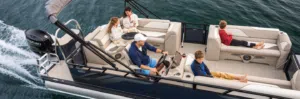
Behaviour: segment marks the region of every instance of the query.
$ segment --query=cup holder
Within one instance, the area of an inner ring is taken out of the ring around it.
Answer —
[[[180,76],[182,74],[180,73],[176,73],[175,76]]]
[[[190,75],[186,75],[186,78],[190,78],[191,76]]]

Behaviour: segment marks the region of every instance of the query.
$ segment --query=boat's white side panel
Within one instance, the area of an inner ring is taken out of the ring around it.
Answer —
[[[73,94],[82,95],[80,96],[88,97],[104,99],[131,99],[129,98],[117,95],[105,93],[97,91],[87,89],[73,86],[68,85],[64,84],[57,83],[49,81],[45,81],[45,86],[48,88],[61,91]]]
[[[63,79],[66,80],[73,81],[73,79],[69,69],[66,63],[64,62],[66,61],[61,61],[53,67],[48,73],[49,76],[55,78]]]
[[[286,89],[273,87],[258,85],[252,85],[254,84],[246,86],[240,90],[245,90],[255,92],[266,94],[271,95],[279,96],[289,98],[296,99],[300,99],[300,91]]]

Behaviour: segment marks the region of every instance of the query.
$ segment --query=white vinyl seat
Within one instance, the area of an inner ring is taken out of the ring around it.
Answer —
[[[177,50],[179,50],[181,42],[181,23],[177,22],[170,22],[169,20],[153,19],[139,18],[138,23],[139,21],[139,26],[138,24],[137,28],[140,32],[148,36],[147,42],[159,48],[169,52],[170,55],[174,55]]]
[[[235,89],[240,90],[251,91],[266,94],[275,95],[284,97],[295,98],[300,98],[300,70],[297,71],[294,75],[291,81],[280,80],[276,79],[267,78],[251,76],[247,76],[248,80],[248,82],[247,83],[243,83],[236,80],[230,80],[214,78],[199,76],[194,76],[194,75],[191,69],[191,65],[194,59],[194,55],[192,54],[188,54],[186,58],[187,58],[185,64],[183,80],[191,80],[190,78],[186,78],[186,76],[192,77],[194,82],[197,83],[205,84],[210,85],[219,86],[227,88]],[[208,90],[218,92],[223,92],[226,90],[222,90],[214,88],[208,88]],[[202,89],[203,91],[203,86],[201,86],[197,85],[196,89]],[[240,75],[238,74],[232,74],[235,75]],[[256,96],[252,98],[257,98]],[[293,93],[293,95],[290,94]],[[231,74],[233,73],[228,73]]]
[[[247,26],[240,26],[228,25],[226,29],[227,32],[233,33],[233,39],[240,40],[244,40],[250,42],[259,42],[264,41],[265,43],[265,48],[260,50],[254,49],[255,48],[250,48],[238,46],[228,46],[221,43],[221,40],[219,34],[219,29],[217,25],[210,25],[209,30],[207,45],[206,59],[209,60],[213,61],[224,60],[244,60],[241,58],[243,55],[247,55],[251,56],[251,59],[246,61],[251,62],[267,64],[268,64],[275,67],[280,69],[283,68],[283,64],[286,60],[291,48],[292,44],[288,35],[278,29],[270,28],[251,27]]]
[[[119,47],[114,44],[109,38],[109,33],[107,33],[107,28],[109,27],[105,26],[104,27],[98,26],[93,32],[89,34],[85,37],[85,41],[88,41],[93,44],[99,48],[103,50],[107,53],[111,55],[117,59],[122,60],[124,56],[124,52],[122,51],[126,48],[124,47]],[[96,64],[107,65],[107,63],[100,58],[98,57],[93,53],[84,47],[85,55],[86,53],[88,63],[92,63]],[[111,61],[115,61],[111,59],[107,57]]]

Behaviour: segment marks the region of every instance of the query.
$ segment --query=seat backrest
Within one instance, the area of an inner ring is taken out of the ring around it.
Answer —
[[[110,38],[110,34],[108,33],[107,32],[108,28],[108,24],[102,31],[95,36],[92,40],[95,41],[99,44],[100,48],[104,49],[108,47],[111,42]],[[110,24],[110,23],[111,22],[107,23]]]
[[[255,38],[266,39],[277,40],[280,32],[280,30],[275,28],[264,28],[258,27],[242,26],[228,25],[226,29],[236,29],[240,31],[240,32],[245,34],[248,38]]]
[[[145,31],[158,32],[166,33],[168,30],[170,26],[170,21],[168,20],[155,19],[151,19],[139,18],[138,22],[139,24],[137,28],[142,31]]]
[[[133,63],[130,58],[129,55],[129,50],[131,46],[131,44],[128,44],[125,49],[126,53],[125,54],[125,59],[129,61],[127,62],[131,65],[133,65]]]
[[[104,26],[98,26],[94,31],[90,33],[86,36],[85,36],[84,40],[87,41],[89,41],[93,39],[96,35],[102,31],[105,26],[106,28],[106,25],[102,25]]]
[[[207,45],[206,59],[208,60],[212,60],[214,61],[219,60],[220,52],[222,44],[221,43],[221,39],[220,39],[218,27],[215,25],[210,25],[209,30]]]
[[[299,70],[295,72],[291,81],[293,91],[294,90],[299,90],[300,92],[300,70]]]
[[[193,73],[191,67],[192,62],[193,64],[194,59],[195,59],[193,54],[188,54],[186,57],[186,61],[184,67],[184,72],[186,72]]]

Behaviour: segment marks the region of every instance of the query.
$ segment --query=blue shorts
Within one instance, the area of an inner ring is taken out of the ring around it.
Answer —
[[[146,65],[152,68],[155,68],[157,63],[156,60],[157,59],[149,58],[150,59],[148,64]],[[150,75],[150,70],[141,69],[140,73],[141,72],[143,74]]]

